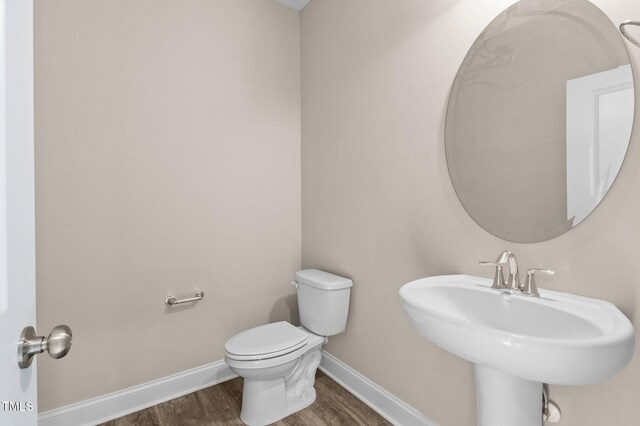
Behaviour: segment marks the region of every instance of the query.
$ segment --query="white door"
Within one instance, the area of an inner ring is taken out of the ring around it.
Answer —
[[[34,362],[27,370],[18,367],[17,344],[23,328],[30,325],[35,326],[35,247],[34,224],[34,168],[33,77],[33,0],[0,0],[0,425],[20,426],[37,424],[37,410],[36,367]]]

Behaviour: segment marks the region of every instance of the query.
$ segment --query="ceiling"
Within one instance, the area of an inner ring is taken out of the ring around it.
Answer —
[[[311,0],[274,0],[279,3],[298,11],[302,10],[307,4]]]

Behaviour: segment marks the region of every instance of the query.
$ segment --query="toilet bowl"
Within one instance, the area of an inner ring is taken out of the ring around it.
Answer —
[[[242,421],[248,425],[255,426],[270,424],[312,404],[317,396],[314,388],[315,374],[321,359],[321,348],[326,338],[312,333],[302,327],[296,327],[286,322],[279,322],[257,327],[238,334],[225,344],[225,360],[232,371],[244,378],[244,383],[241,416]]]
[[[314,387],[316,371],[321,361],[321,349],[328,336],[344,332],[346,325],[352,280],[314,269],[297,271],[295,284],[298,289],[298,302],[302,326],[298,327],[283,321],[259,326],[242,332],[229,339],[225,345],[225,360],[232,371],[244,378],[241,418],[244,423],[251,426],[264,426],[275,422],[312,404],[317,399]]]

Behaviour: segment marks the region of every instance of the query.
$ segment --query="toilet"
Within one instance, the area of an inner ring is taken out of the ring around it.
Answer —
[[[316,371],[321,361],[321,350],[328,337],[342,333],[346,328],[352,280],[315,269],[307,269],[296,272],[295,281],[301,326],[297,327],[285,321],[272,323],[249,329],[230,338],[225,345],[225,361],[232,371],[244,378],[241,414],[242,421],[249,426],[261,426],[271,424],[312,404],[316,398],[314,384]]]

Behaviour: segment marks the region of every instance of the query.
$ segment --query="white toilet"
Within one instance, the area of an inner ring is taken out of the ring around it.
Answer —
[[[352,283],[350,279],[313,269],[309,269],[296,272],[297,295],[301,326],[296,327],[287,322],[272,323],[247,330],[229,339],[225,345],[225,360],[232,371],[244,378],[241,420],[249,426],[261,426],[273,423],[312,404],[317,399],[314,387],[315,375],[321,359],[321,349],[328,336],[342,333],[346,327]]]

